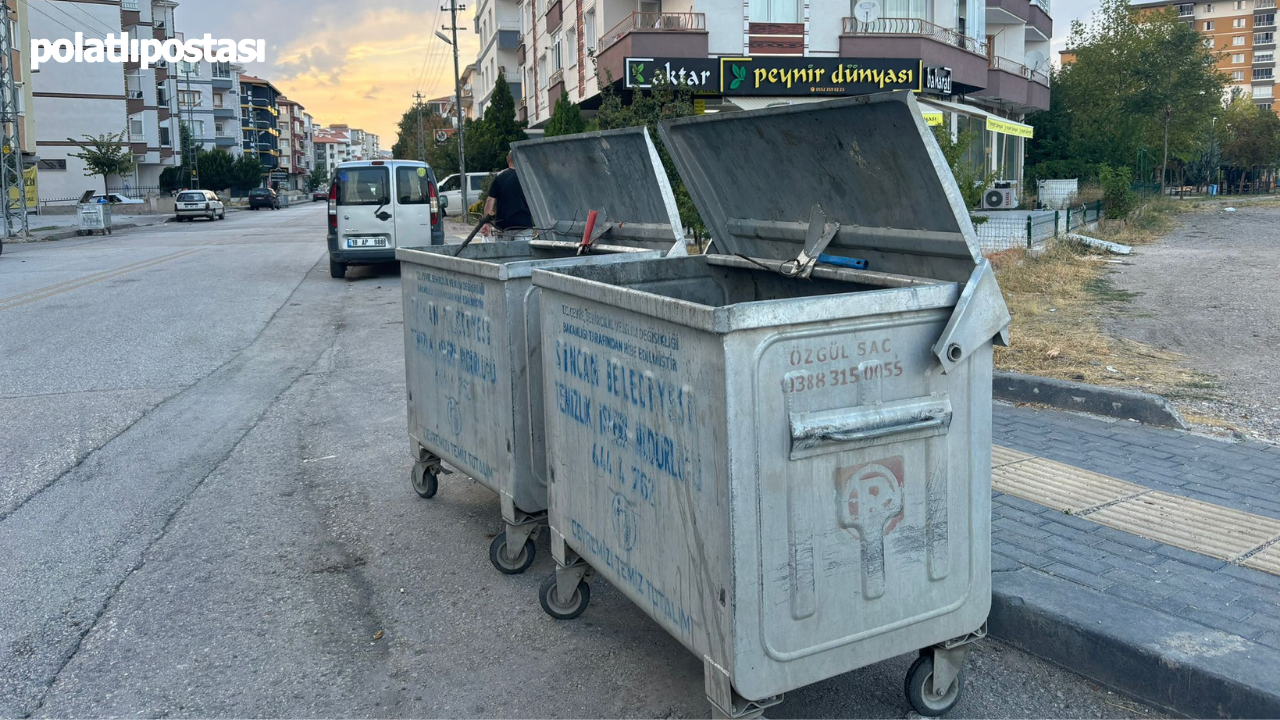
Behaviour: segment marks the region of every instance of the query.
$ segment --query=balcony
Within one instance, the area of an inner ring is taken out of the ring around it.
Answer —
[[[843,20],[843,30],[840,40],[840,56],[845,57],[920,58],[927,65],[940,65],[952,68],[953,82],[957,84],[956,93],[969,92],[986,86],[988,72],[987,43],[965,35],[955,30],[914,18],[883,18],[867,23],[846,16]]]
[[[1262,46],[1267,46],[1275,44],[1274,32],[1255,32],[1254,37],[1253,46],[1256,48]]]
[[[1178,18],[1189,18],[1194,17],[1194,4],[1180,4],[1175,6]]]
[[[599,39],[597,48],[598,68],[602,78],[607,70],[616,81],[625,77],[625,57],[708,57],[708,38],[705,13],[648,13],[634,12],[627,16]]]
[[[990,58],[986,87],[974,93],[974,95],[997,103],[1017,112],[1029,112],[1035,110],[1047,110],[1049,105],[1049,78],[1047,74],[1003,57],[994,56]]]
[[[1261,9],[1276,8],[1276,0],[1255,0],[1254,9]]]
[[[562,20],[562,5],[560,0],[552,0],[547,9],[545,17],[546,22],[545,27],[545,32],[550,33],[557,29],[560,25]]]
[[[1275,13],[1268,13],[1266,14],[1259,14],[1254,16],[1254,28],[1270,28],[1275,27]]]

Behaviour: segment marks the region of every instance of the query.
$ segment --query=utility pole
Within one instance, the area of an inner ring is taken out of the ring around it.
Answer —
[[[437,31],[436,35],[452,46],[455,75],[455,104],[458,142],[459,150],[459,172],[461,184],[461,196],[463,217],[465,218],[469,206],[468,199],[468,186],[465,163],[465,146],[463,116],[461,103],[462,97],[462,87],[459,63],[459,52],[457,40],[457,13],[459,9],[465,10],[465,5],[459,7],[457,0],[449,0],[448,9],[450,13],[450,27],[446,28],[453,34],[450,38]]]
[[[419,151],[419,159],[424,162],[426,161],[426,146],[423,134],[424,130],[423,125],[423,107],[422,100],[423,96],[420,92],[416,92],[414,96],[416,101],[415,105],[417,117],[417,132]]]
[[[21,130],[13,60],[15,43],[12,31],[16,23],[10,22],[6,3],[5,5],[0,30],[0,195],[3,199],[4,238],[15,234],[14,221],[18,220],[23,236],[28,234],[27,202],[20,141]],[[20,213],[20,220],[13,217],[15,211]]]
[[[187,128],[190,139],[183,151],[189,155],[185,160],[190,162],[190,179],[192,189],[200,189],[197,164],[198,150],[193,150],[197,145],[197,141],[194,135],[194,106],[192,101],[194,93],[191,88],[190,77],[190,64],[184,72],[187,94]]]

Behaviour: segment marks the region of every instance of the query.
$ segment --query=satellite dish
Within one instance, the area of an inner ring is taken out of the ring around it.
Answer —
[[[879,0],[861,0],[854,5],[854,14],[861,25],[868,25],[880,19],[881,13],[881,6]]]

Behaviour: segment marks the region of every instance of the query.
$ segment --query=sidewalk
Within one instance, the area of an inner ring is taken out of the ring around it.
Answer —
[[[993,585],[992,634],[1145,700],[1191,716],[1280,716],[1280,448],[1252,442],[1230,443],[1187,433],[1054,411],[996,405],[993,417]]]
[[[35,242],[54,239],[63,239],[69,236],[74,237],[79,224],[78,216],[74,213],[69,214],[45,215],[33,215],[28,218],[28,224],[30,231],[30,238],[25,240],[18,236],[5,241],[14,243]],[[113,211],[112,222],[113,230],[162,224],[171,218],[172,214],[124,214]]]

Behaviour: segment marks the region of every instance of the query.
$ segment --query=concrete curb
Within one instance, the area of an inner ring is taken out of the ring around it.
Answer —
[[[993,574],[993,602],[989,622],[990,633],[999,639],[1163,709],[1191,717],[1280,718],[1280,651],[1204,626],[1187,619],[1157,612],[1026,567]]]
[[[78,230],[75,228],[71,228],[52,232],[44,233],[39,236],[33,236],[29,239],[11,238],[6,240],[7,243],[20,244],[46,242],[72,238],[77,237]],[[140,227],[148,227],[164,223],[113,223],[112,228],[113,231],[123,230]]]
[[[1009,372],[995,372],[993,378],[993,398],[1010,402],[1041,404],[1061,409],[1123,419],[1132,419],[1147,424],[1184,430],[1189,428],[1178,412],[1166,399],[1159,396],[1134,390],[1105,387]]]

